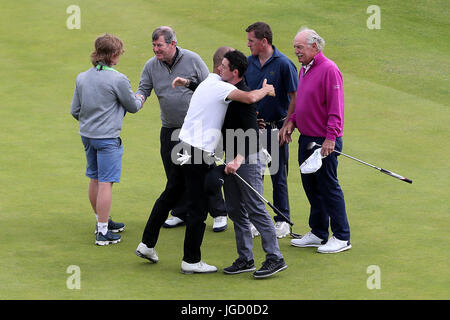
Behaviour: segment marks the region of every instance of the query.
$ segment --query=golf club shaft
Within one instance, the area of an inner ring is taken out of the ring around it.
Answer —
[[[412,180],[411,180],[400,175],[385,169],[378,167],[351,156],[336,150],[333,151],[344,156],[354,160],[371,167],[376,169],[383,173],[396,178],[405,182],[412,184]],[[321,147],[321,145],[316,143],[316,145]]]
[[[288,224],[292,226],[293,224],[290,220],[266,199],[244,179],[237,173],[235,171],[234,175],[237,177],[255,193],[268,205],[278,214],[283,217]],[[214,155],[214,158],[222,164],[225,165],[227,164],[221,159]]]
[[[256,190],[244,179],[238,174],[236,173],[233,174],[237,177],[244,183],[253,191],[268,205],[279,215],[283,217],[288,224],[292,226],[293,224],[289,219],[274,206],[266,199]]]

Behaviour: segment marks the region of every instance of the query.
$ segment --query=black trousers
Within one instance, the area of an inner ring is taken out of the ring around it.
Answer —
[[[170,172],[174,166],[171,155],[172,150],[174,146],[178,144],[178,137],[179,136],[172,138],[172,133],[180,128],[168,128],[162,127],[160,133],[160,152],[163,164],[165,171],[167,179]],[[226,208],[223,196],[221,192],[218,192],[208,195],[208,210],[213,218],[220,216],[226,216],[227,214]],[[187,194],[184,192],[182,192],[182,196],[178,199],[180,200],[172,210],[172,215],[178,217],[184,221],[186,219],[187,207]]]
[[[185,218],[186,226],[184,244],[184,251],[183,260],[188,263],[198,263],[201,259],[201,246],[206,225],[204,222],[207,217],[207,196],[205,190],[205,179],[207,174],[213,167],[202,161],[195,161],[192,159],[191,163],[187,163],[183,165],[174,165],[171,169],[168,175],[168,180],[165,189],[155,203],[153,207],[146,225],[142,238],[142,242],[151,248],[155,247],[159,236],[160,229],[167,218],[170,212],[177,204],[184,194],[186,199],[186,213]],[[190,147],[189,154],[195,154]]]

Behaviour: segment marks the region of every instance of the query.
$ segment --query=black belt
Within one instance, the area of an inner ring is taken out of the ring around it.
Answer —
[[[267,128],[267,126],[269,126],[273,129],[277,129],[280,123],[281,123],[281,125],[283,124],[286,118],[285,116],[284,118],[274,121],[268,122],[264,122]]]

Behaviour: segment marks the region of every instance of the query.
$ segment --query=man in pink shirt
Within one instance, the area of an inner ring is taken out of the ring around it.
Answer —
[[[342,76],[336,64],[321,53],[326,42],[312,29],[301,29],[294,39],[295,54],[302,65],[299,76],[295,111],[291,116],[285,130],[280,133],[281,144],[292,142],[291,135],[296,128],[300,131],[298,160],[300,165],[315,151],[307,149],[308,144],[312,142],[322,145],[321,154],[323,158],[321,168],[314,173],[301,174],[302,184],[311,206],[309,224],[312,230],[300,239],[291,239],[291,245],[299,247],[318,247],[318,253],[335,253],[350,249],[350,231],[345,206],[344,196],[337,178],[337,155],[334,150],[341,151],[344,122],[344,98]],[[328,239],[329,234],[328,229],[330,225],[334,236]]]

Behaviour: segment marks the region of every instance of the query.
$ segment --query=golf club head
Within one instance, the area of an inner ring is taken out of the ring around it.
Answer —
[[[316,143],[317,142],[311,142],[307,144],[307,150],[310,150],[317,146],[320,147],[321,147],[321,145]]]

